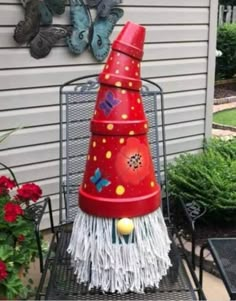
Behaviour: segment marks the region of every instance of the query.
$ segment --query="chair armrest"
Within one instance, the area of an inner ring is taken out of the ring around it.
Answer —
[[[186,204],[181,200],[180,202],[181,206],[179,207],[181,207],[187,222],[190,229],[191,235],[191,260],[193,268],[194,270],[196,266],[195,258],[196,240],[196,222],[205,214],[207,210],[205,207],[201,206],[197,203],[193,201],[194,202],[186,203]]]
[[[44,200],[31,205],[27,208],[25,210],[27,217],[33,220],[35,228],[35,234],[38,250],[40,268],[40,272],[42,273],[44,269],[44,265],[42,248],[40,234],[40,227],[41,221],[46,209],[47,205],[48,205],[50,221],[51,232],[55,234],[54,228],[54,224],[52,210],[51,201],[52,200],[48,197],[44,199]]]

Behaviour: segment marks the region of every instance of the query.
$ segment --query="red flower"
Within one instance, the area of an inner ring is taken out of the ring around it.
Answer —
[[[7,194],[8,190],[5,188],[4,187],[0,187],[0,196],[3,195]]]
[[[15,187],[16,185],[16,183],[12,180],[9,178],[5,176],[1,176],[0,179],[0,187],[4,187],[8,189],[11,189]]]
[[[117,156],[115,164],[116,170],[119,176],[124,182],[136,185],[144,178],[148,175],[149,171],[150,161],[149,151],[146,145],[142,143],[136,138],[131,137],[127,139],[127,142],[125,146],[123,146]]]
[[[8,275],[8,274],[6,270],[6,264],[2,261],[0,259],[0,282],[4,280]]]
[[[17,193],[16,198],[19,200],[24,201],[28,201],[33,200],[31,201],[35,202],[42,196],[42,192],[41,188],[37,185],[33,183],[28,183],[23,185],[22,186],[22,187],[17,190]]]
[[[5,176],[1,176],[0,179],[0,195],[2,195],[8,193],[8,189],[11,189],[15,187],[16,185],[16,183],[12,180],[9,178]]]
[[[22,234],[20,234],[17,239],[19,243],[20,242],[23,242],[25,240],[25,236]]]
[[[4,207],[5,214],[4,216],[4,220],[11,223],[11,222],[15,222],[17,218],[17,216],[25,214],[24,213],[24,212],[20,205],[12,203],[13,202],[8,202]]]

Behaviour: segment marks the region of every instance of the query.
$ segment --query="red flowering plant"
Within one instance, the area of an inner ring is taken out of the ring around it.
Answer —
[[[13,173],[13,180],[5,176],[0,176],[0,297],[4,297],[8,299],[22,298],[26,298],[29,292],[29,286],[20,275],[25,274],[29,267],[30,263],[37,255],[38,251],[34,228],[34,222],[27,212],[27,208],[30,206],[31,202],[36,202],[42,195],[42,191],[40,187],[33,183],[26,183],[19,187]]]

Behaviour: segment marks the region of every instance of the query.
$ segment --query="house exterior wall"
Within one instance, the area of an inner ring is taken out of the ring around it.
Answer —
[[[162,86],[165,94],[167,151],[169,160],[184,152],[197,152],[202,146],[202,141],[205,136],[209,137],[211,130],[211,120],[213,97],[216,25],[217,15],[217,0],[147,0],[143,3],[136,0],[123,0],[124,16],[118,23],[111,37],[111,42],[127,20],[145,25],[147,31],[146,37],[144,57],[142,65],[142,76],[156,82]],[[19,182],[36,181],[42,188],[45,196],[51,196],[55,218],[57,220],[59,181],[59,86],[63,83],[76,77],[90,74],[99,73],[102,69],[102,64],[98,64],[87,51],[75,58],[62,43],[54,47],[50,55],[44,59],[36,60],[31,57],[27,46],[20,47],[13,41],[13,33],[15,25],[23,18],[23,9],[17,0],[0,0],[0,134],[19,126],[25,127],[14,133],[4,142],[0,144],[0,162],[12,167]],[[55,24],[69,24],[69,6],[63,16],[53,18]],[[48,217],[45,216],[43,227],[48,227]]]

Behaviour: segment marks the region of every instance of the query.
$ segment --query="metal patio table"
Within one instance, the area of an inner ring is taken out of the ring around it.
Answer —
[[[236,300],[236,238],[208,238],[207,243],[202,246],[200,256],[200,273],[199,277],[201,285],[203,281],[203,258],[205,248],[209,249],[212,256],[220,273],[222,279],[224,283],[231,300]]]

